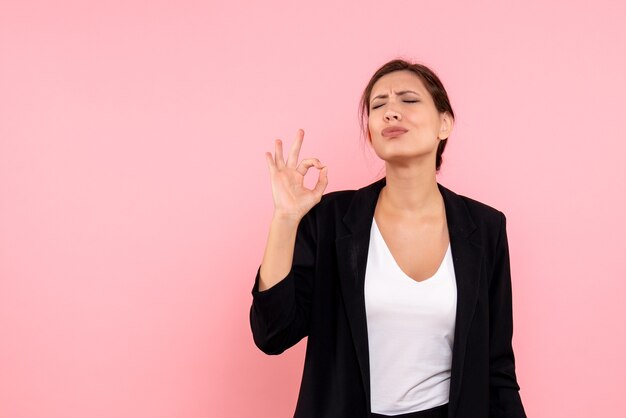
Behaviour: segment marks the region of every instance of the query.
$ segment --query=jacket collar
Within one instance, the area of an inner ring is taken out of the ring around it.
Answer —
[[[347,227],[354,233],[361,229],[365,229],[369,232],[380,192],[386,184],[386,177],[379,180],[363,188],[357,190],[347,211],[343,219]],[[448,225],[450,235],[457,235],[465,237],[469,237],[476,228],[467,208],[461,197],[451,190],[437,183],[439,190],[443,197]]]
[[[336,238],[336,249],[342,294],[361,372],[363,385],[370,410],[371,404],[369,357],[364,291],[365,273],[372,222],[379,194],[386,183],[386,177],[356,191],[345,215],[343,221],[349,231],[346,235]],[[439,189],[444,201],[457,287],[457,305],[450,388],[450,416],[454,416],[460,394],[465,351],[468,333],[478,296],[478,289],[482,260],[482,249],[479,234],[473,234],[477,227],[463,199],[454,192],[437,183]]]

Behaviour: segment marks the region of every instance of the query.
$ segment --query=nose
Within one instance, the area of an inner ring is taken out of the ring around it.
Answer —
[[[384,118],[386,122],[389,122],[395,119],[396,120],[401,120],[401,114],[391,109],[387,109],[387,110],[384,115]]]

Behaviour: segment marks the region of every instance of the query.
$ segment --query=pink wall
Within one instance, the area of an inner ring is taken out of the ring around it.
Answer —
[[[329,191],[363,186],[374,180],[382,164],[360,143],[357,116],[358,97],[372,72],[384,62],[399,55],[433,66],[448,90],[458,120],[446,150],[439,181],[451,189],[497,207],[507,214],[514,290],[515,346],[521,392],[528,414],[534,418],[612,416],[626,386],[624,319],[625,312],[624,213],[626,60],[625,8],[617,1],[542,1],[509,2],[375,1],[317,2],[302,7],[291,1],[235,2],[121,0],[108,2],[2,0],[0,12],[0,416],[13,418],[122,417],[288,417],[293,413],[303,362],[304,342],[278,358],[263,355],[253,344],[248,323],[251,285],[263,252],[272,203],[264,154],[277,136],[290,145],[299,126],[307,130],[302,156],[316,156],[329,166]]]

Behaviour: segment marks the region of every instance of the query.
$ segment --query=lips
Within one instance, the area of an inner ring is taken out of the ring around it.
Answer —
[[[394,137],[402,134],[408,131],[407,129],[397,126],[393,126],[395,127],[388,127],[382,130],[382,136],[387,137]]]

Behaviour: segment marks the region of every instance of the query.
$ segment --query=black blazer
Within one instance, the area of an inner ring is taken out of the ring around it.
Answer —
[[[298,226],[292,269],[282,281],[262,292],[258,291],[259,267],[252,292],[253,298],[250,314],[250,323],[255,344],[266,354],[280,354],[308,335],[303,375],[294,418],[322,418],[369,417],[371,409],[368,341],[364,295],[364,281],[371,226],[378,197],[386,178],[361,189],[328,193],[307,213]],[[519,418],[526,417],[519,393],[519,387],[516,379],[512,341],[513,332],[510,269],[505,215],[498,210],[470,198],[457,194],[438,183],[444,202],[457,285],[457,309],[450,383],[449,418]]]

